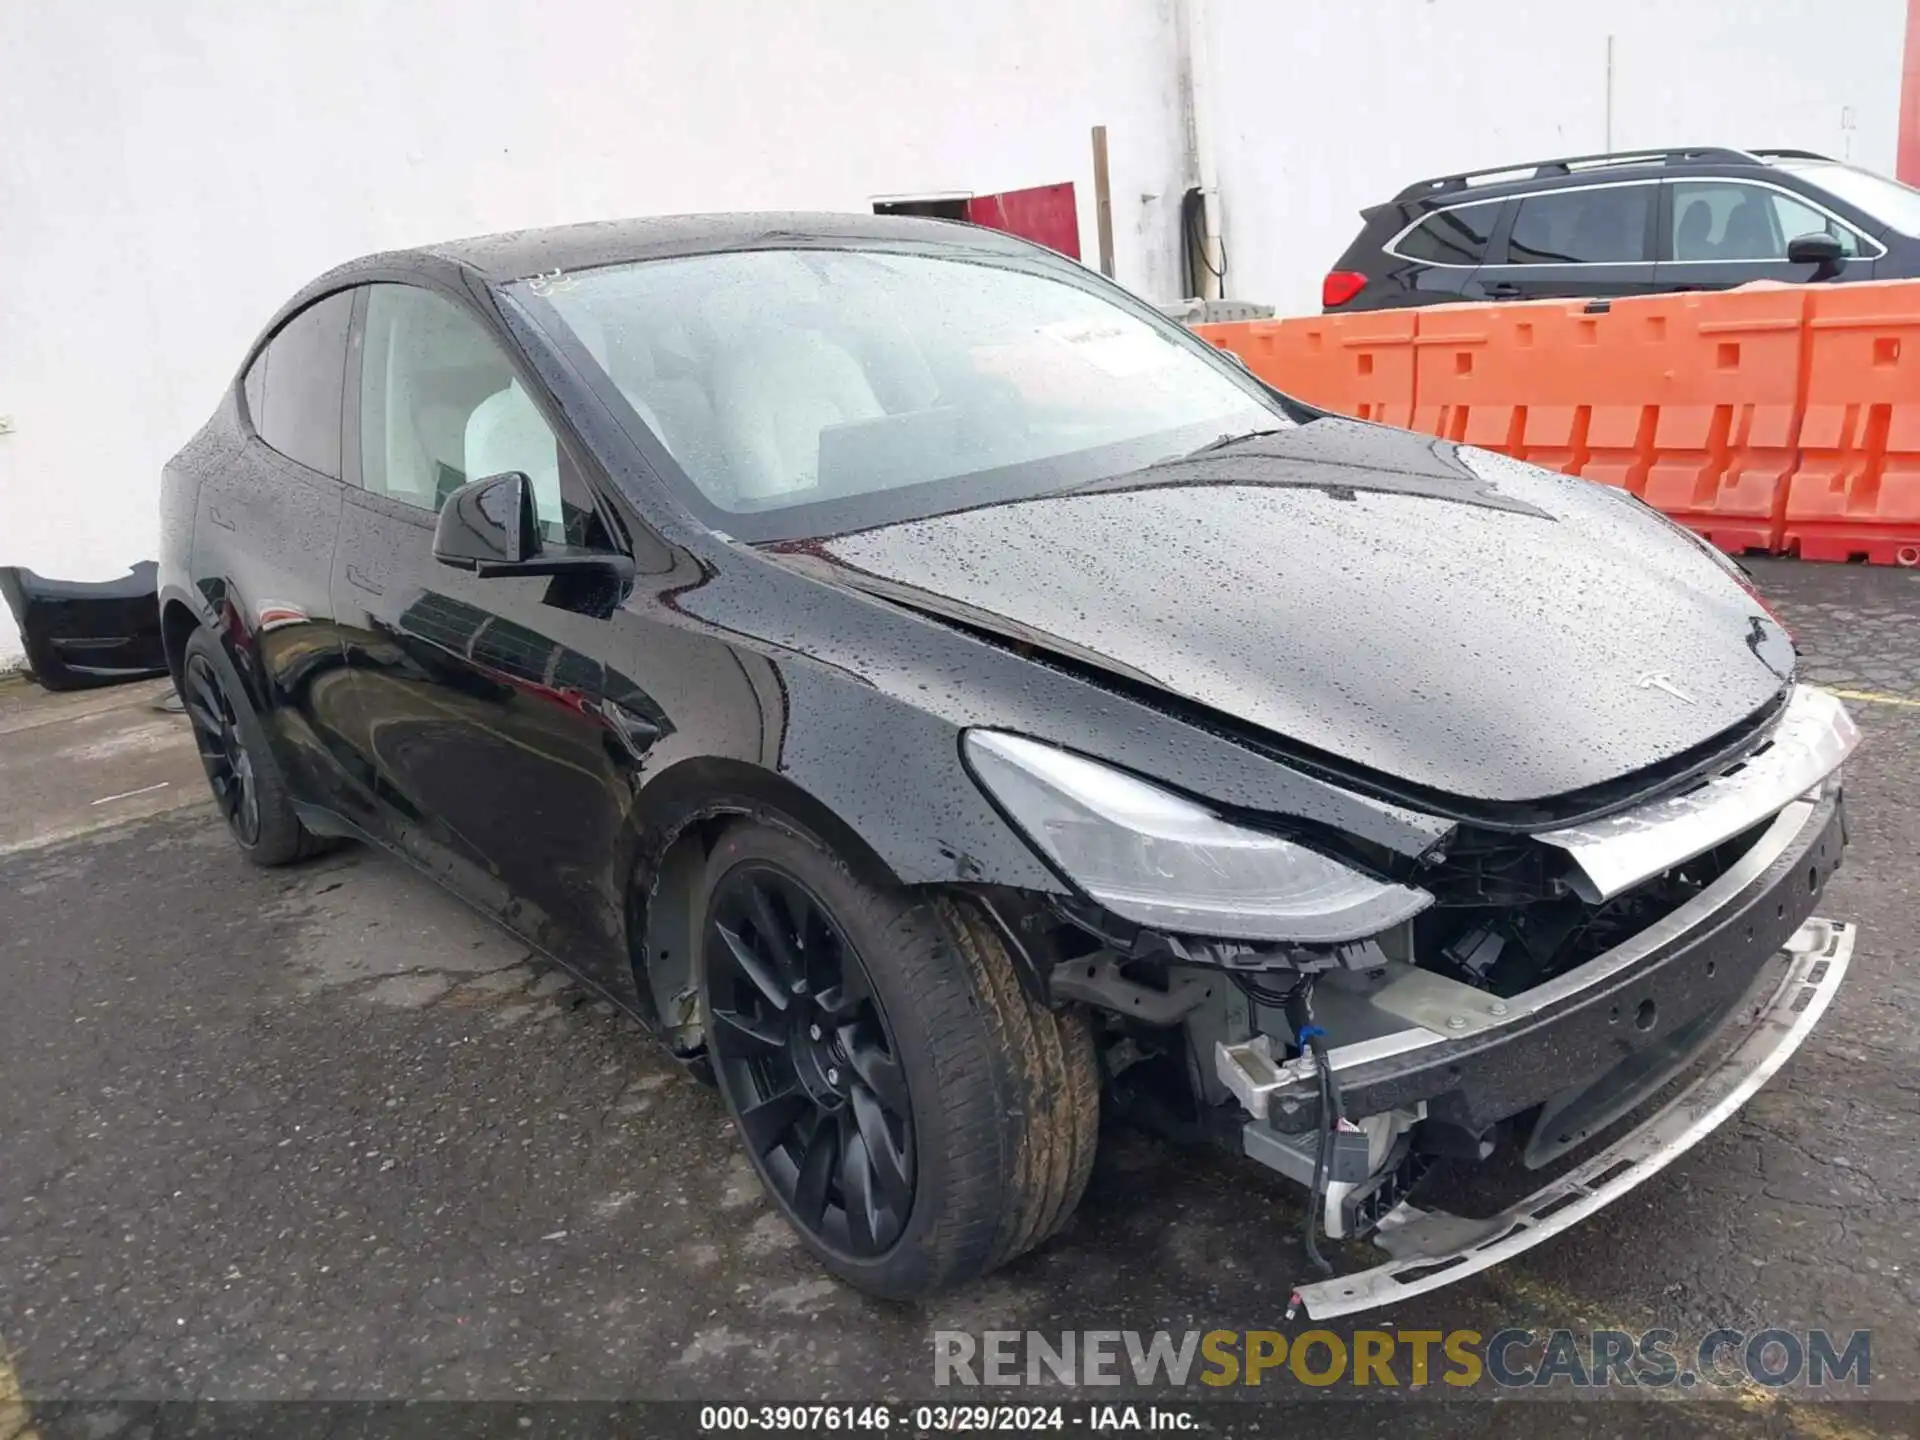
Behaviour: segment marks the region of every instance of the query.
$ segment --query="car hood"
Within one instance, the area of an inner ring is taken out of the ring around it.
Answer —
[[[1620,492],[1409,432],[1329,418],[1079,489],[792,545],[828,562],[839,581],[1015,638],[1152,687],[1401,784],[1484,802],[1538,801],[1601,785],[1707,744],[1770,704],[1793,676],[1793,643],[1737,574],[1682,531]]]

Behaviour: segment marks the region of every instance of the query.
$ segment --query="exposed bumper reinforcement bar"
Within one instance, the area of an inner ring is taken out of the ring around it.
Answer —
[[[1595,821],[1538,835],[1538,840],[1566,851],[1577,867],[1576,892],[1594,904],[1609,899],[1645,879],[1684,862],[1744,830],[1825,781],[1856,747],[1860,733],[1839,699],[1805,685],[1796,687],[1769,743],[1731,772],[1717,776],[1683,793]]]
[[[1375,1240],[1395,1258],[1373,1269],[1297,1287],[1297,1296],[1311,1318],[1328,1319],[1378,1307],[1438,1289],[1517,1255],[1574,1225],[1653,1176],[1723,1123],[1784,1065],[1826,1011],[1850,964],[1856,932],[1853,926],[1816,918],[1807,920],[1783,948],[1792,958],[1786,975],[1735,1048],[1634,1131],[1516,1205],[1490,1220],[1474,1220],[1403,1203],[1381,1220]]]
[[[1551,1097],[1576,1076],[1603,1074],[1629,1051],[1656,1048],[1694,1017],[1751,1003],[1763,970],[1784,971],[1780,956],[1818,903],[1822,886],[1841,860],[1844,843],[1844,800],[1837,792],[1788,804],[1733,867],[1672,912],[1584,964],[1502,1000],[1422,971],[1393,983],[1373,998],[1383,1024],[1405,1023],[1407,1028],[1334,1044],[1328,1056],[1351,1117],[1428,1102],[1432,1117],[1478,1135],[1491,1124]],[[1312,1134],[1319,1122],[1313,1059],[1275,1056],[1273,1039],[1257,1035],[1247,1041],[1215,1044],[1215,1074],[1253,1119],[1290,1134]],[[1454,995],[1447,1008],[1390,1006],[1381,1001],[1409,979]],[[1645,1029],[1616,1022],[1643,1009],[1659,1023]]]

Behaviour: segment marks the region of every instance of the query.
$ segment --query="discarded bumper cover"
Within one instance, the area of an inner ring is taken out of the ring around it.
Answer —
[[[103,582],[76,582],[47,579],[23,567],[0,567],[0,587],[22,635],[30,674],[49,690],[72,690],[165,674],[167,668],[161,632],[155,562],[147,561],[134,565],[126,576]]]

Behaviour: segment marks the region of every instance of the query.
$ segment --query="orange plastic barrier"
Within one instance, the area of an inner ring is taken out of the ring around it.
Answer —
[[[1844,560],[1862,557],[1874,563],[1920,564],[1920,283],[1899,281],[1818,287],[1813,291],[1808,329],[1808,385],[1800,467],[1792,479],[1785,506],[1783,548],[1809,559]]]
[[[1240,356],[1257,376],[1320,408],[1403,428],[1412,423],[1416,311],[1397,310],[1195,326],[1195,332]]]
[[[1803,401],[1802,351],[1809,287],[1780,287],[1653,297],[1619,304],[1622,318],[1642,332],[1643,351],[1651,360],[1641,371],[1655,416],[1642,498],[1728,551],[1779,550],[1788,479],[1795,467]]]
[[[1692,293],[1618,299],[1603,306],[1583,301],[1437,308],[1419,312],[1414,428],[1629,490],[1731,552],[1776,549],[1798,424],[1800,339],[1807,305],[1804,290],[1780,287],[1721,294]]]
[[[1612,300],[1452,306],[1198,327],[1212,342],[1240,354],[1266,380],[1324,408],[1433,433],[1629,490],[1727,550],[1792,551],[1808,558],[1920,565],[1920,280],[1813,286],[1764,286]]]
[[[1645,484],[1650,417],[1646,403],[1645,350],[1635,323],[1606,311],[1590,311],[1581,300],[1514,305],[1438,307],[1421,312],[1417,340],[1415,428],[1640,493]]]

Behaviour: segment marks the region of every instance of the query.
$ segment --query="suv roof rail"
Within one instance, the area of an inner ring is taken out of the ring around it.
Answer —
[[[1412,184],[1394,197],[1397,202],[1467,188],[1473,183],[1493,177],[1510,177],[1514,179],[1537,179],[1568,175],[1576,168],[1593,169],[1613,165],[1670,164],[1695,162],[1756,163],[1758,154],[1729,147],[1712,146],[1587,154],[1490,168],[1435,177]],[[1770,151],[1777,155],[1800,154],[1804,152]]]
[[[1833,163],[1831,157],[1824,154],[1803,149],[1770,147],[1749,152],[1757,158],[1782,158],[1815,160]]]

